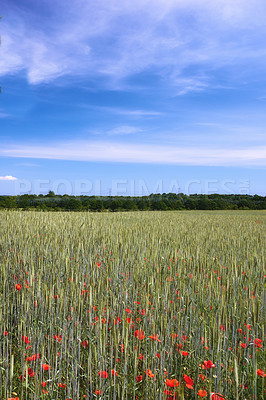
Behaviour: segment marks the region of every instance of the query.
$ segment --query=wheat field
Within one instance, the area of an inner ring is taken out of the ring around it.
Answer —
[[[0,300],[0,399],[57,399],[164,400],[168,399],[261,400],[265,398],[265,352],[263,343],[265,338],[265,277],[266,211],[256,211],[91,213],[87,212],[40,212],[0,211]]]

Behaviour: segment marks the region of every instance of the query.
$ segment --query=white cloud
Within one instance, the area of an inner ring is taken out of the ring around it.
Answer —
[[[81,0],[66,4],[58,0],[46,2],[47,9],[51,6],[53,18],[46,18],[39,15],[36,23],[34,11],[25,16],[25,10],[7,4],[8,16],[1,21],[2,39],[0,70],[0,75],[11,74],[25,70],[29,83],[34,84],[48,82],[62,76],[88,75],[92,77],[108,76],[110,84],[120,86],[123,79],[144,71],[151,71],[176,86],[179,94],[206,89],[211,83],[207,76],[211,76],[214,70],[229,66],[239,68],[248,62],[250,71],[252,64],[265,66],[266,53],[263,39],[266,31],[265,21],[266,5],[265,0],[178,0],[126,0],[122,2],[99,0],[92,2]],[[188,72],[188,68],[196,66],[196,70]]]
[[[14,181],[18,179],[18,178],[11,176],[0,176],[0,180],[7,181]]]
[[[105,133],[108,135],[130,135],[142,132],[142,129],[133,126],[129,126],[125,125],[123,126],[119,126],[110,130],[109,130]]]
[[[79,105],[87,109],[92,109],[98,111],[102,113],[108,113],[113,114],[122,115],[130,117],[155,117],[159,116],[164,115],[164,112],[153,110],[133,109],[129,109],[118,107],[116,107],[94,106],[85,104]]]
[[[65,160],[99,162],[107,162],[165,164],[204,166],[266,166],[266,146],[255,146],[248,148],[213,147],[201,146],[189,146],[142,144],[133,144],[117,142],[99,141],[77,141],[73,142],[56,143],[44,146],[24,145],[15,145],[11,147],[0,150],[0,156],[11,157],[15,157]]]

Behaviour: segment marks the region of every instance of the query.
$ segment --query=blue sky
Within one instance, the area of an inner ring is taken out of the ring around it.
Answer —
[[[3,90],[0,96],[0,194],[45,193],[51,190],[61,194],[141,195],[153,192],[214,193],[245,193],[266,195],[266,71],[266,2],[262,0],[122,0],[78,0],[72,1],[1,0],[0,84]]]

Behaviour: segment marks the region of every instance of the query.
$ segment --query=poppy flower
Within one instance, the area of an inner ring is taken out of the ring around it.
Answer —
[[[143,340],[145,336],[144,335],[144,331],[142,330],[136,330],[134,334],[137,339],[142,340]]]
[[[8,334],[7,330],[6,332],[5,330],[4,335],[7,336]]]
[[[86,340],[85,340],[81,343],[81,347],[82,345],[85,349],[88,345],[88,341]]]
[[[111,372],[113,376],[119,376],[118,372],[112,369]]]
[[[201,390],[203,389],[199,390],[197,394],[198,394],[198,396],[202,397],[206,397],[207,393],[207,391],[205,390]]]
[[[22,338],[22,340],[25,341],[23,342],[27,344],[31,342],[30,341],[28,337],[23,335]]]
[[[171,388],[177,387],[179,386],[179,382],[175,379],[169,380],[171,379],[166,379],[165,384],[169,387],[173,387]]]
[[[257,369],[257,374],[258,376],[265,377],[266,375],[264,371],[260,369]]]
[[[28,368],[27,372],[30,377],[33,377],[35,375],[35,371],[34,373],[33,370],[30,368]]]
[[[43,364],[42,367],[42,369],[46,371],[52,369],[50,368],[52,367],[47,364]]]
[[[185,374],[184,377],[184,379],[186,383],[187,388],[192,389],[193,389],[193,381],[190,377]]]
[[[53,339],[57,340],[60,344],[62,340],[62,335],[60,335],[56,334],[58,335],[53,335]]]
[[[189,354],[189,352],[183,351],[181,351],[181,354],[184,356],[188,356]]]
[[[222,395],[218,393],[211,393],[211,400],[225,400],[223,396],[222,398]]]
[[[205,375],[201,374],[199,374],[199,380],[200,378],[203,382],[204,379],[208,379],[207,378]]]
[[[31,356],[27,357],[26,356],[26,361],[35,361],[40,358],[40,353],[38,353]]]
[[[201,364],[202,369],[208,369],[213,368],[215,367],[215,363],[214,365],[211,360],[207,361],[205,360],[202,365]]]
[[[22,287],[22,285],[20,284],[16,284],[15,286],[16,290],[20,291]]]
[[[172,392],[168,390],[163,390],[163,392],[167,395],[168,395],[172,396]]]
[[[261,342],[262,344],[262,340],[257,338],[255,340],[255,346],[261,348],[262,347]]]
[[[66,388],[66,384],[62,383],[58,383],[58,387],[62,388]]]
[[[140,375],[136,377],[137,382],[141,382],[143,379],[143,375]]]
[[[152,378],[156,375],[155,374],[154,375],[150,369],[146,369],[148,370],[144,372],[148,375],[146,376],[148,376]]]
[[[155,335],[149,336],[149,338],[155,341],[161,342],[161,339],[160,341],[158,337],[159,337],[158,333],[157,335],[153,334]]]
[[[95,390],[94,394],[95,393],[97,395],[99,395],[103,393],[103,391],[101,390]]]
[[[13,398],[8,398],[8,400],[19,400],[19,397],[11,397]]]
[[[106,371],[99,371],[98,374],[100,377],[105,379],[108,378],[108,372]]]
[[[174,333],[173,332],[172,336],[174,340],[177,336],[178,338],[178,334]]]
[[[47,384],[47,382],[42,381],[41,384],[42,387],[45,387]]]

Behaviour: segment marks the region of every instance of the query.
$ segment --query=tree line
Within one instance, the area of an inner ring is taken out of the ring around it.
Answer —
[[[237,194],[209,194],[211,195],[197,194],[188,195],[181,193],[177,194],[173,193],[151,194],[148,196],[137,197],[125,196],[85,196],[57,195],[51,191],[46,195],[25,194],[16,196],[0,196],[0,209],[18,209],[27,210],[60,211],[92,211],[96,212],[109,211],[113,212],[120,211],[148,211],[161,210],[159,211],[176,210],[252,210],[259,210],[266,209],[266,196]]]

